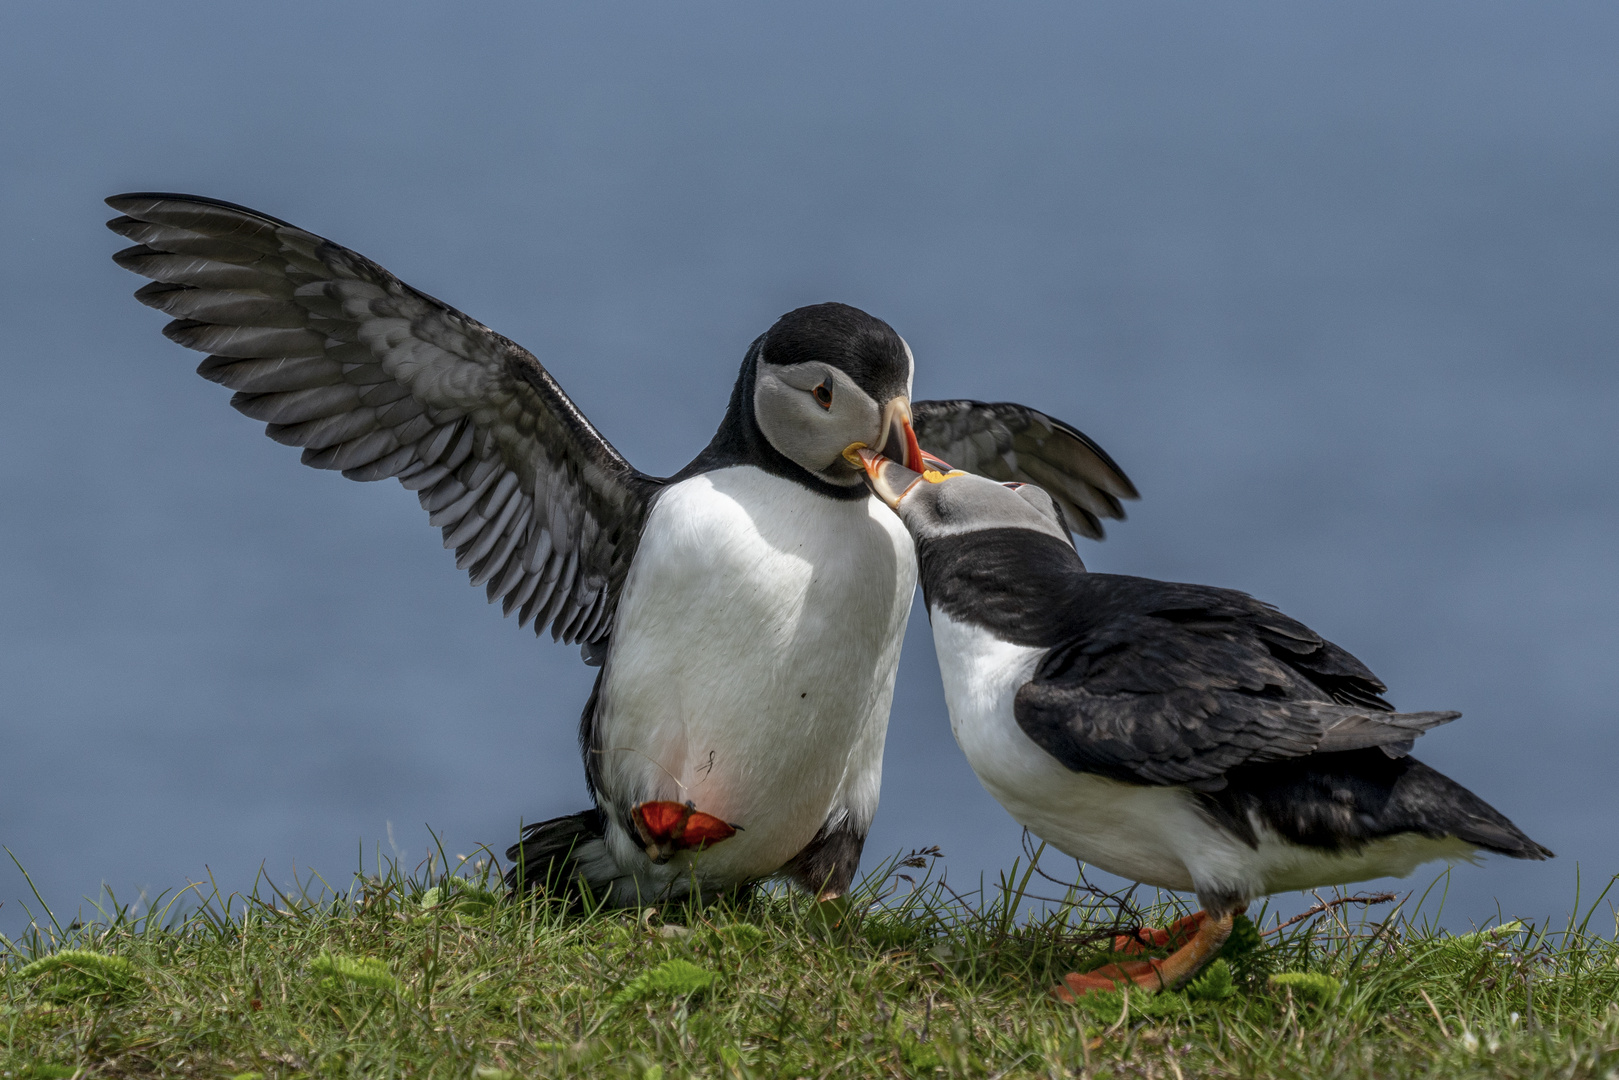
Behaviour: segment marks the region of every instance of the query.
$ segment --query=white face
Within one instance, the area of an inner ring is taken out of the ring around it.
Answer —
[[[835,485],[852,487],[864,483],[864,474],[842,458],[843,449],[856,442],[880,447],[884,440],[883,404],[875,401],[843,371],[828,364],[813,361],[782,366],[762,362],[757,366],[754,395],[754,413],[761,432],[776,450],[817,477]]]
[[[1051,497],[1035,485],[1001,483],[978,475],[953,473],[936,482],[924,481],[915,483],[900,502],[897,511],[913,536],[918,539],[929,539],[995,528],[1017,528],[1043,533],[1060,539],[1071,546],[1073,542]]]

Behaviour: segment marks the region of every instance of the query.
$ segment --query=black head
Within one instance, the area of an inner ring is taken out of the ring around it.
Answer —
[[[912,430],[909,397],[913,360],[909,347],[888,324],[848,304],[826,303],[796,309],[781,317],[769,330],[754,341],[742,365],[727,414],[712,442],[677,478],[736,464],[748,464],[791,479],[837,500],[867,498],[861,469],[849,465],[842,453],[853,444],[880,448],[891,458],[921,467],[921,453]]]
[[[760,360],[766,364],[785,368],[807,363],[822,363],[840,370],[875,402],[886,402],[897,396],[910,394],[914,363],[909,347],[888,323],[850,305],[832,302],[801,307],[784,315],[765,333]]]

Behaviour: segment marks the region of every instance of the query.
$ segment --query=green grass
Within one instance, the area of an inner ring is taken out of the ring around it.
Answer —
[[[548,904],[510,905],[489,889],[488,869],[358,876],[348,890],[308,889],[290,899],[265,886],[251,894],[201,898],[138,918],[114,908],[103,922],[73,928],[48,924],[17,943],[0,938],[0,1076],[399,1077],[851,1077],[1363,1077],[1430,1076],[1619,1077],[1619,960],[1605,898],[1557,929],[1521,924],[1451,937],[1400,909],[1342,906],[1270,934],[1244,925],[1216,968],[1183,994],[1091,996],[1078,1007],[1058,1004],[1046,992],[1063,972],[1103,962],[1113,923],[1174,918],[1168,906],[1135,913],[1117,899],[1076,889],[1030,913],[1028,869],[972,897],[898,876],[921,856],[872,874],[849,905],[819,905],[774,891],[697,910],[669,908],[573,915]]]

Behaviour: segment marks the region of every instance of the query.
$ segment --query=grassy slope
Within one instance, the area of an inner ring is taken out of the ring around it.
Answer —
[[[1005,882],[976,904],[929,885],[880,907],[824,910],[784,894],[706,908],[571,916],[541,905],[510,906],[466,878],[414,879],[396,873],[361,879],[342,897],[223,897],[165,925],[159,916],[47,933],[29,943],[0,943],[1,1076],[444,1076],[499,1080],[506,1076],[674,1077],[967,1076],[1496,1076],[1619,1077],[1619,947],[1584,926],[1448,938],[1396,916],[1374,924],[1344,907],[1231,954],[1234,989],[1222,1000],[1104,995],[1078,1008],[1055,1003],[1045,992],[1062,972],[1098,962],[1102,945],[1084,943],[1084,930],[1115,910],[1094,902],[1033,919],[1008,918],[1017,889]],[[1330,973],[1342,981],[1337,995],[1323,1002],[1269,980],[1275,971]],[[892,887],[891,866],[867,882]]]

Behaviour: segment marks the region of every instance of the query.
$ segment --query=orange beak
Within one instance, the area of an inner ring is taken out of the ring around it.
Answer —
[[[883,413],[883,425],[884,439],[881,450],[883,455],[913,471],[920,472],[927,466],[914,432],[908,398],[896,397],[889,402]]]

